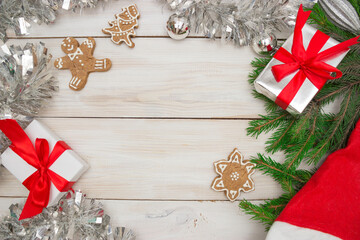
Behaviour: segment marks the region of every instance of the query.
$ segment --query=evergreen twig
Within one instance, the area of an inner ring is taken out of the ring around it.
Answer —
[[[256,137],[263,133],[273,132],[271,136],[266,143],[266,151],[272,154],[282,150],[285,154],[285,163],[279,163],[273,159],[262,154],[252,158],[252,162],[256,163],[256,169],[269,176],[279,183],[284,192],[280,197],[257,204],[244,200],[240,203],[240,207],[255,220],[262,222],[268,229],[292,197],[302,188],[315,172],[315,167],[312,171],[298,169],[301,162],[314,166],[330,152],[334,151],[344,146],[360,115],[360,43],[350,48],[349,52],[337,68],[343,72],[342,78],[326,82],[327,83],[301,115],[293,116],[278,107],[275,103],[256,91],[253,92],[254,97],[264,101],[267,115],[260,115],[259,119],[250,121],[247,131],[248,135]],[[355,35],[339,28],[329,21],[321,8],[316,3],[312,10],[309,22],[317,25],[317,28],[339,41],[345,41]],[[249,83],[252,84],[272,58],[267,54],[260,58],[255,59],[252,63],[254,70],[249,76]],[[339,113],[326,113],[323,108],[335,101],[341,101]],[[348,0],[354,6],[360,16],[360,0]]]

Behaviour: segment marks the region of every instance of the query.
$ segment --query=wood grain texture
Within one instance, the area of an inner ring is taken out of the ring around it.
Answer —
[[[214,240],[226,239],[227,240],[263,240],[265,237],[264,227],[256,222],[250,220],[249,216],[240,211],[238,207],[238,202],[233,203],[217,201],[130,201],[100,200],[104,205],[105,212],[110,215],[113,226],[123,226],[131,228],[136,233],[136,240],[197,240],[201,239]],[[8,208],[11,204],[16,202],[23,203],[25,199],[13,198],[4,198],[0,200],[0,215],[8,214]]]
[[[76,92],[69,89],[68,85],[71,78],[70,70],[53,70],[59,79],[60,91],[40,115],[44,117],[134,117],[227,118],[253,118],[264,113],[263,102],[254,98],[251,94],[252,88],[246,80],[251,68],[250,62],[255,56],[249,47],[235,48],[230,45],[223,45],[218,41],[209,41],[205,39],[189,39],[179,42],[168,39],[141,38],[143,39],[135,39],[137,46],[133,49],[113,44],[109,39],[97,39],[94,57],[99,58],[111,58],[113,66],[108,72],[96,73],[91,73],[86,86],[82,91]],[[49,49],[50,53],[56,58],[64,55],[60,48],[62,39],[41,39]],[[24,44],[29,40],[13,40],[9,43]],[[39,40],[30,40],[34,42]]]
[[[137,233],[137,240],[197,240],[201,239],[216,240],[262,240],[266,235],[262,226],[253,221],[238,208],[238,202],[230,203],[222,192],[215,192],[209,187],[216,174],[212,166],[215,161],[227,158],[228,154],[237,146],[246,158],[264,151],[264,143],[269,135],[261,136],[257,139],[246,136],[247,119],[264,114],[263,103],[251,96],[252,87],[247,83],[247,76],[251,70],[250,61],[256,57],[250,47],[237,48],[232,45],[221,44],[220,40],[212,41],[192,33],[190,38],[183,41],[173,41],[166,35],[165,24],[172,12],[165,7],[163,0],[144,1],[136,0],[114,0],[104,8],[88,9],[81,14],[66,12],[61,13],[54,24],[37,26],[33,23],[30,35],[10,40],[8,44],[22,44],[40,41],[44,42],[55,59],[64,55],[60,49],[62,38],[69,36],[78,37],[79,42],[85,37],[95,37],[97,45],[94,54],[96,58],[111,58],[113,65],[109,72],[91,74],[85,89],[77,93],[67,88],[71,77],[69,71],[53,70],[59,80],[60,90],[40,114],[43,122],[63,139],[90,164],[90,168],[73,187],[83,190],[90,197],[101,199],[116,225],[130,227]],[[101,31],[121,8],[132,3],[138,4],[141,16],[134,49],[113,44]],[[0,180],[0,214],[5,214],[10,204],[26,196],[28,192],[6,169],[1,169]],[[253,176],[255,183],[255,191],[246,194],[242,193],[240,197],[254,201],[277,197],[281,194],[280,186],[269,177],[257,173]],[[279,33],[279,38],[286,38],[290,33]],[[283,160],[283,156],[277,154],[274,159]],[[14,34],[10,33],[11,38],[17,38]]]
[[[213,167],[213,162],[226,158],[236,146],[247,157],[251,156],[264,151],[264,136],[257,140],[246,136],[245,131],[248,121],[238,120],[153,120],[95,119],[73,119],[40,119],[44,123],[64,140],[81,156],[89,163],[90,168],[80,179],[75,186],[85,191],[91,197],[111,199],[151,199],[174,200],[226,200],[225,194],[221,192],[216,192],[210,188],[212,180],[217,176]],[[255,191],[241,194],[241,198],[252,199],[264,199],[276,197],[281,193],[280,188],[270,177],[255,173],[253,177],[255,184]],[[27,190],[5,169],[0,176],[0,182],[4,183],[0,190],[0,196],[26,196]]]

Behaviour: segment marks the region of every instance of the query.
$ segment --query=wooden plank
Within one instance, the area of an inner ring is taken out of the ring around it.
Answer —
[[[53,70],[60,82],[60,91],[54,99],[50,101],[49,105],[40,115],[44,117],[137,117],[204,118],[254,118],[265,113],[262,101],[252,98],[252,88],[248,82],[248,74],[252,69],[250,62],[254,59],[255,55],[249,47],[235,48],[230,45],[223,45],[218,41],[209,41],[205,39],[189,39],[179,42],[168,39],[136,38],[137,46],[133,49],[112,44],[108,39],[97,39],[97,46],[94,55],[99,58],[108,57],[113,61],[113,67],[107,72],[90,74],[86,87],[82,91],[76,92],[71,90],[67,87],[71,77],[70,70]],[[60,49],[61,39],[40,39],[45,43],[55,58],[64,55]],[[9,43],[25,44],[28,40],[13,40]],[[35,43],[38,40],[30,40]]]
[[[108,26],[108,22],[114,18],[114,14],[119,13],[122,8],[134,3],[138,6],[141,16],[139,20],[139,28],[135,30],[138,37],[150,36],[163,37],[168,37],[166,29],[166,23],[170,15],[176,12],[170,10],[165,4],[165,0],[142,1],[140,0],[114,0],[102,7],[100,6],[94,9],[86,9],[81,13],[74,13],[71,11],[61,11],[54,23],[49,25],[43,24],[42,25],[32,24],[29,35],[21,37],[22,38],[64,37],[71,36],[83,37],[85,36],[104,37],[108,38],[109,36],[102,33],[101,29]],[[279,38],[286,38],[290,35],[288,31],[284,31],[275,35]],[[13,31],[8,31],[9,37],[13,38],[14,37],[18,38]],[[200,34],[197,34],[193,31],[189,36],[197,36],[204,37]]]
[[[125,226],[131,228],[136,234],[136,240],[184,240],[197,240],[201,239],[214,240],[224,239],[229,240],[261,240],[265,239],[266,234],[262,225],[252,220],[239,209],[237,201],[233,203],[220,201],[215,202],[209,201],[142,201],[124,201],[100,200],[104,205],[105,211],[111,216],[111,220],[114,226]],[[0,199],[0,214],[8,214],[8,207],[15,202],[23,202],[23,199],[16,199],[10,198]]]
[[[245,130],[248,125],[248,121],[240,120],[169,120],[99,119],[62,119],[50,118],[41,120],[52,129],[89,163],[90,168],[81,178],[75,186],[89,193],[93,197],[111,199],[132,199],[193,200],[226,200],[225,194],[221,192],[216,192],[210,188],[212,180],[217,176],[213,168],[213,162],[226,158],[236,146],[247,157],[254,156],[257,152],[264,152],[264,143],[266,138],[262,136],[257,139],[246,136]],[[269,177],[257,172],[253,176],[257,190],[241,195],[241,198],[253,200],[277,197],[281,194],[280,186]],[[27,196],[27,190],[4,168],[0,176],[1,183],[0,196]],[[274,159],[281,160],[279,155]]]

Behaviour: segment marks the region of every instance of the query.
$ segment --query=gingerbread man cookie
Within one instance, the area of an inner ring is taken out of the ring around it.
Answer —
[[[94,72],[101,72],[108,71],[111,66],[111,62],[109,58],[101,59],[97,59],[93,57],[93,53],[95,48],[95,40],[92,38],[88,38],[79,46],[78,40],[68,37],[62,41],[61,47],[66,56],[56,59],[54,63],[55,67],[59,69],[70,69],[72,76],[69,86],[72,90],[78,91],[84,88],[86,84],[89,73]]]
[[[102,29],[103,33],[107,34],[111,34],[111,39],[114,43],[119,45],[123,42],[124,42],[131,48],[132,48],[136,45],[131,41],[131,36],[136,36],[135,31],[134,29],[138,27],[138,20],[137,20],[140,16],[136,5],[134,4],[124,8],[123,8],[121,13],[119,14],[115,14],[115,18],[117,18],[113,21],[109,21],[109,25],[112,27],[104,28]]]
[[[255,171],[254,167],[257,166],[248,160],[244,160],[242,155],[237,149],[233,149],[235,150],[229,155],[228,160],[221,160],[214,163],[215,170],[220,176],[215,178],[212,184],[212,188],[216,191],[225,191],[227,196],[230,201],[234,201],[240,195],[240,191],[248,192],[254,190],[254,183],[252,179],[251,180],[251,176]]]

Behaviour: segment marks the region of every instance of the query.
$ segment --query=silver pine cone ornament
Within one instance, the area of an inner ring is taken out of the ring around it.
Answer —
[[[319,4],[320,6],[325,12],[329,20],[337,26],[341,28],[351,32],[356,35],[360,33],[360,21],[358,13],[348,0],[319,0]]]

